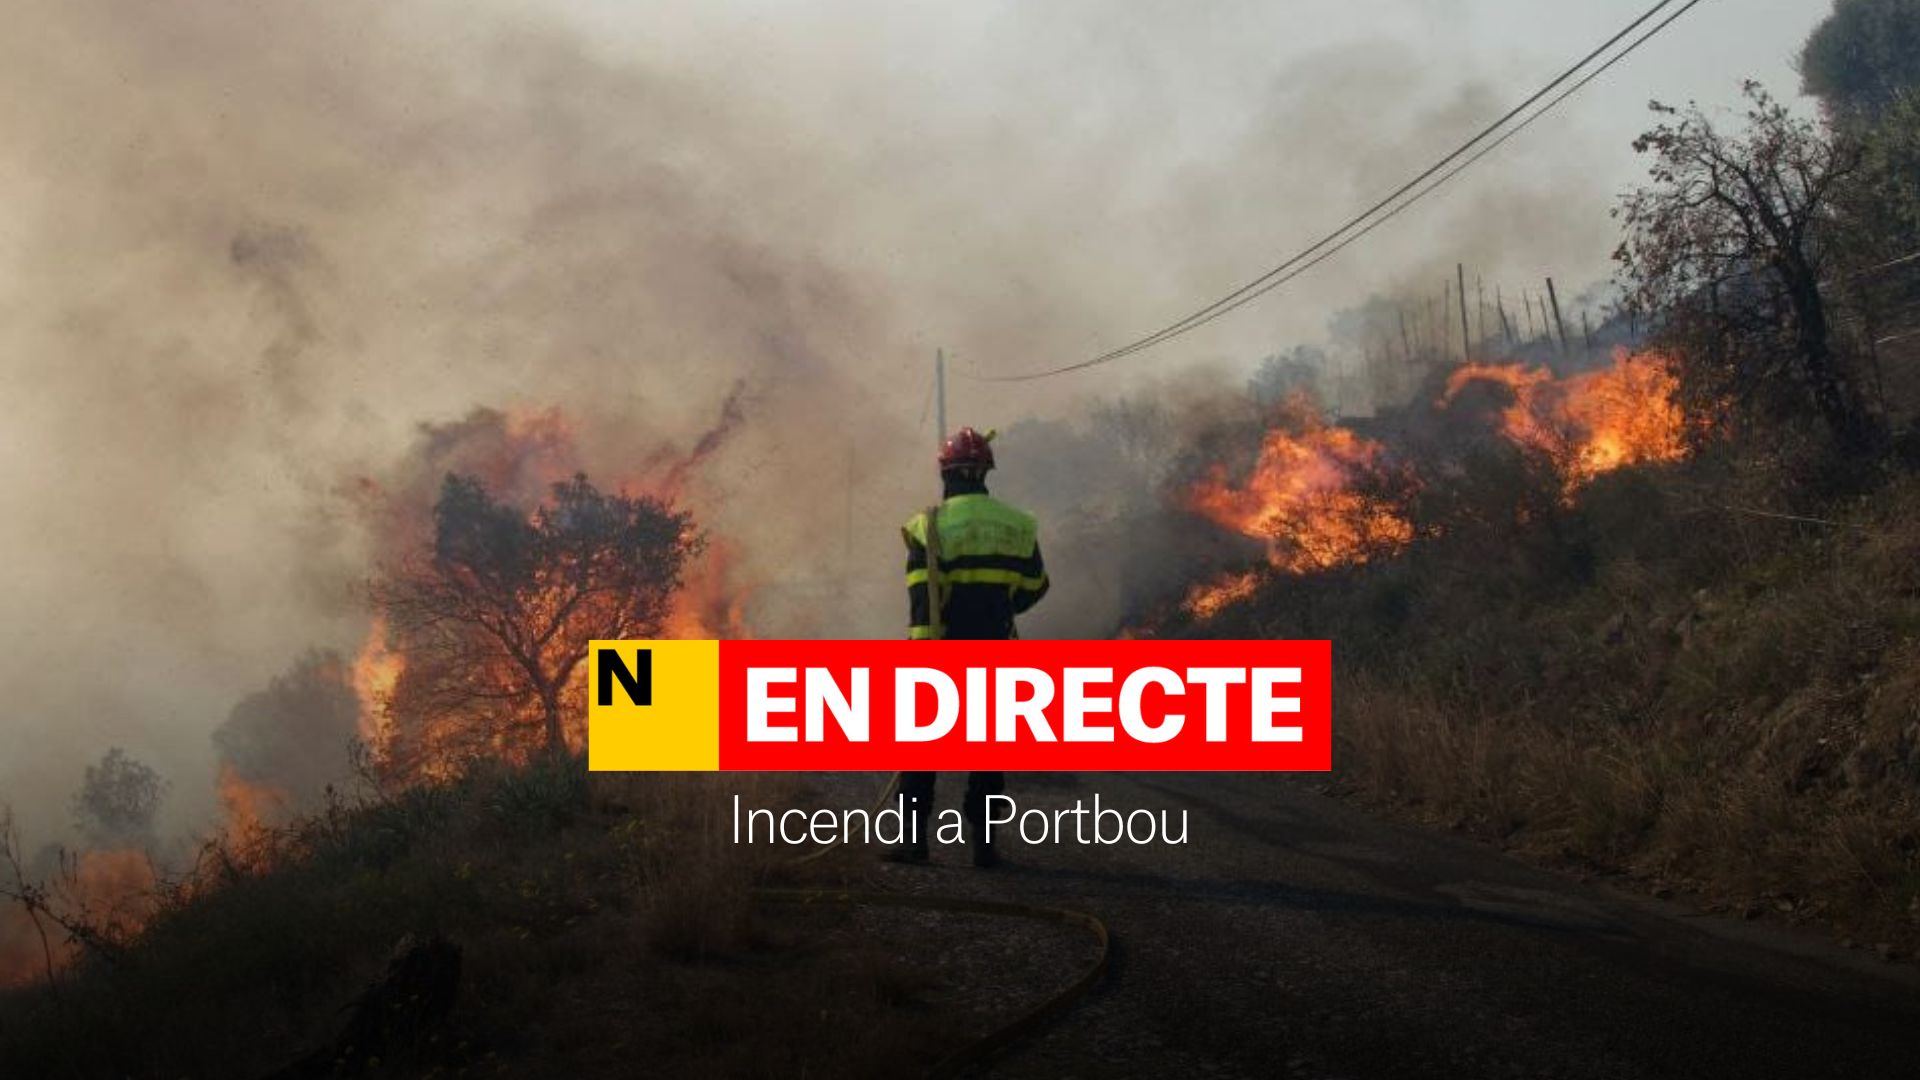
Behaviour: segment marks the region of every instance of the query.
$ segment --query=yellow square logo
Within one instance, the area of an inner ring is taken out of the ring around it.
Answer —
[[[588,678],[588,762],[592,771],[714,771],[719,767],[719,721],[718,708],[719,642],[669,640],[665,641],[595,641],[590,644]]]

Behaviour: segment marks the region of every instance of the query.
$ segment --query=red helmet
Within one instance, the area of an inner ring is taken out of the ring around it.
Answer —
[[[984,435],[970,427],[963,427],[943,441],[938,457],[938,461],[941,471],[964,469],[975,469],[982,473],[995,467],[995,463],[990,444],[992,433]]]

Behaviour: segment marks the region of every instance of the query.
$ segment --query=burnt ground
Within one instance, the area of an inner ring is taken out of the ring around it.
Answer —
[[[1008,865],[987,873],[970,868],[964,848],[937,849],[931,867],[880,866],[859,850],[836,853],[821,872],[867,888],[995,898],[1082,909],[1099,914],[1115,935],[1109,977],[1067,1014],[973,1072],[977,1075],[1044,1078],[1089,1077],[1873,1077],[1914,1076],[1920,1020],[1920,973],[1788,931],[1709,915],[1535,868],[1465,838],[1382,821],[1295,780],[1254,775],[1095,775],[1078,779],[1009,777],[1022,808],[1066,806],[1099,792],[1105,805],[1190,811],[1190,842],[1183,847],[1007,846]],[[923,965],[939,994],[927,1002],[966,1030],[983,1031],[1068,982],[1093,952],[1084,933],[989,918],[912,912],[910,924],[876,927],[897,962]],[[942,778],[941,805],[958,800],[958,777]],[[928,1047],[915,1065],[941,1056]]]

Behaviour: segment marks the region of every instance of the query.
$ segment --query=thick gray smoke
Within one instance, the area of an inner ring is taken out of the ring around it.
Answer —
[[[175,781],[174,827],[199,823],[211,809],[212,734],[239,701],[317,647],[352,653],[366,626],[354,587],[370,563],[359,485],[390,476],[416,447],[422,424],[455,424],[478,408],[566,417],[580,465],[597,478],[630,476],[692,449],[738,387],[739,427],[690,479],[685,497],[711,531],[736,545],[757,631],[879,637],[900,632],[898,520],[931,494],[927,366],[934,345],[957,348],[962,372],[1069,360],[1117,343],[1246,277],[1476,125],[1506,97],[1430,47],[1438,5],[1399,2],[1391,29],[1327,15],[1352,5],[1182,4],[783,5],[583,4],[569,13],[476,3],[15,0],[0,38],[0,378],[7,411],[0,467],[0,679],[0,792],[33,837],[51,835],[84,762],[120,744]],[[1569,154],[1491,170],[1272,305],[1119,374],[1016,389],[955,380],[951,417],[983,426],[1076,415],[1163,364],[1215,363],[1236,386],[1249,359],[1320,331],[1324,312],[1461,258],[1517,277],[1568,263],[1594,268],[1606,247],[1605,189]],[[1021,490],[1043,516],[1068,513],[1102,483],[1098,463]],[[1540,71],[1564,50],[1502,47]],[[1106,616],[1068,610],[1055,625],[1087,633]],[[1011,440],[999,448],[1010,473],[1028,449]],[[1074,552],[1051,549],[1057,575],[1073,574]]]

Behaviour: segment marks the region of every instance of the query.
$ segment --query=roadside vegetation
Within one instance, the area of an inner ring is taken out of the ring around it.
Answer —
[[[1784,503],[1739,490],[1727,473],[1752,467],[1716,456],[1675,468],[1603,476],[1569,506],[1553,506],[1523,530],[1454,530],[1389,563],[1277,584],[1204,626],[1209,635],[1330,637],[1336,644],[1336,781],[1420,816],[1574,868],[1635,874],[1655,889],[1697,894],[1716,910],[1832,925],[1839,937],[1892,955],[1909,953],[1920,938],[1920,477],[1897,475],[1831,500]]]
[[[1397,556],[1310,575],[1276,575],[1212,620],[1177,621],[1165,633],[1327,637],[1336,642],[1338,778],[1375,799],[1565,865],[1636,875],[1656,891],[1692,894],[1717,911],[1829,925],[1840,939],[1897,958],[1920,946],[1920,475],[1914,419],[1920,404],[1920,95],[1911,53],[1886,43],[1920,37],[1920,5],[1909,0],[1841,0],[1809,41],[1802,69],[1824,115],[1802,119],[1750,84],[1745,113],[1662,105],[1638,148],[1650,161],[1650,182],[1620,204],[1622,316],[1652,329],[1648,344],[1673,360],[1693,448],[1686,460],[1621,468],[1566,493],[1539,448],[1445,434],[1420,444],[1423,483],[1408,512],[1419,541]],[[1438,386],[1375,425],[1416,429]]]
[[[106,911],[52,901],[50,934],[79,934],[84,947],[56,976],[0,992],[0,1075],[15,1077],[221,1076],[626,1075],[636,1068],[673,1076],[789,1076],[804,1065],[816,1075],[875,1075],[957,1044],[939,1012],[919,1006],[933,978],[867,938],[845,909],[754,912],[747,888],[771,870],[710,819],[725,802],[716,778],[700,776],[590,777],[580,760],[561,756],[510,769],[475,770],[457,782],[423,786],[209,844],[193,872],[158,887],[137,931],[112,922]],[[726,791],[769,802],[794,796],[774,782],[729,776]]]

